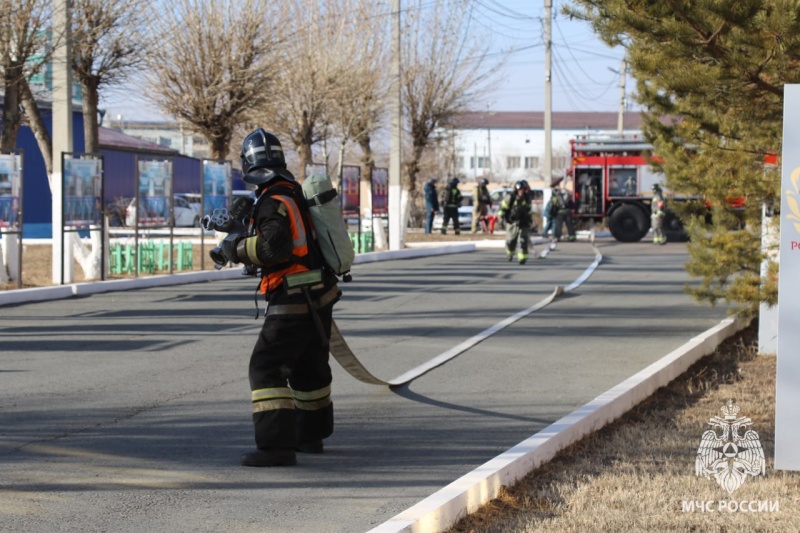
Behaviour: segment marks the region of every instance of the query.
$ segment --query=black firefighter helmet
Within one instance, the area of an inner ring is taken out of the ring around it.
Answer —
[[[286,170],[286,162],[282,146],[276,135],[259,128],[252,133],[245,137],[240,155],[244,182],[256,186],[263,186],[273,179],[279,177],[294,181],[294,177]]]

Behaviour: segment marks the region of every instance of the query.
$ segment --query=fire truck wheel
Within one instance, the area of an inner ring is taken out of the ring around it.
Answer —
[[[687,242],[689,239],[682,222],[673,212],[667,210],[665,214],[664,227],[665,234],[670,242]]]
[[[649,228],[647,216],[644,210],[634,205],[622,205],[613,211],[609,218],[609,229],[614,238],[618,241],[623,242],[638,242],[646,235]]]

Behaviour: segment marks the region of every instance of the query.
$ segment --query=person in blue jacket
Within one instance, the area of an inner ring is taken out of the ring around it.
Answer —
[[[429,235],[432,231],[434,217],[439,210],[439,203],[436,188],[436,179],[431,177],[424,186],[425,210],[425,233]]]

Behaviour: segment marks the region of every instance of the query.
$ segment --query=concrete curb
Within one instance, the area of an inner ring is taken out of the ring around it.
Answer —
[[[605,393],[495,458],[462,477],[413,506],[373,529],[369,533],[409,532],[432,533],[446,530],[462,517],[477,510],[480,506],[497,497],[501,488],[512,484],[542,464],[548,461],[566,447],[615,420],[680,375],[701,358],[712,353],[720,343],[745,327],[748,323],[742,320],[726,319]]]
[[[139,278],[68,284],[69,285],[36,288],[14,289],[0,292],[0,306],[31,302],[52,300],[101,293],[161,286],[167,286],[212,281],[242,278],[241,267],[222,269],[143,277]],[[374,252],[360,254],[355,257],[354,264],[358,264],[381,261],[413,258],[475,251],[476,247],[474,243],[465,243],[422,249],[407,249],[394,251]]]

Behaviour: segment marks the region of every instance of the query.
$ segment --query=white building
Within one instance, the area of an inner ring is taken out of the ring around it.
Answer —
[[[458,176],[467,183],[486,176],[491,182],[511,183],[521,179],[528,180],[531,184],[546,185],[543,173],[544,165],[544,112],[474,112],[460,114],[452,122],[451,131],[453,137],[450,173]],[[618,113],[606,112],[552,112],[552,174],[554,178],[563,177],[570,164],[570,140],[579,135],[592,134],[618,134]],[[623,115],[623,134],[641,134],[641,115],[637,112],[630,112]]]

